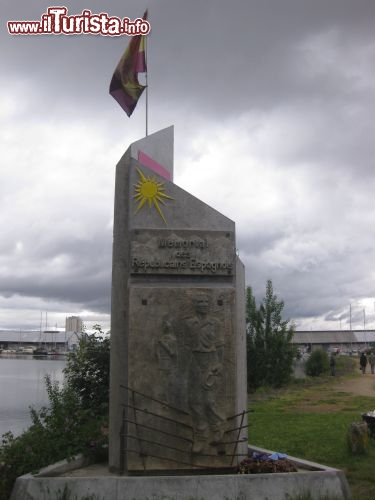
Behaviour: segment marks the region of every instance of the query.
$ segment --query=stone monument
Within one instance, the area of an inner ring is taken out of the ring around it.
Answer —
[[[245,296],[244,269],[236,254],[235,223],[173,183],[173,126],[132,144],[117,165],[115,198],[112,291],[109,467],[111,471],[128,474],[184,472],[231,469],[247,454]]]
[[[70,498],[105,498],[117,500],[172,498],[178,500],[201,498],[257,500],[261,498],[301,498],[310,493],[312,498],[352,498],[343,471],[290,457],[298,467],[298,472],[285,474],[236,474],[235,466],[247,454],[245,306],[244,268],[235,254],[235,223],[173,184],[173,128],[171,127],[132,144],[117,166],[115,204],[113,258],[109,456],[109,469],[98,464],[87,465],[83,456],[51,465],[35,475],[26,474],[18,478],[10,500],[24,500],[32,498],[59,498],[67,493]],[[271,452],[251,446],[251,450],[260,453]]]

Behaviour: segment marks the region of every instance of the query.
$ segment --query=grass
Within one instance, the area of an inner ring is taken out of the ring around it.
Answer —
[[[279,391],[262,391],[250,396],[250,406],[253,411],[250,416],[249,442],[254,445],[324,464],[344,471],[352,491],[354,500],[373,500],[375,496],[375,439],[370,439],[367,454],[360,456],[354,456],[348,450],[346,436],[350,423],[354,421],[361,421],[361,413],[375,408],[375,397],[357,396],[337,390],[333,387],[340,379],[357,376],[354,372],[348,374],[352,359],[347,359],[341,372],[346,374],[333,378],[321,378],[291,385],[288,389]]]

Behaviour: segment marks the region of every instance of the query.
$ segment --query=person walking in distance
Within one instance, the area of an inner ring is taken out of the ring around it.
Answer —
[[[375,356],[374,351],[371,351],[368,357],[368,359],[370,366],[371,370],[371,374],[374,374],[375,364]]]
[[[360,358],[360,368],[363,374],[365,374],[366,370],[367,362],[367,358],[364,352],[362,352]]]

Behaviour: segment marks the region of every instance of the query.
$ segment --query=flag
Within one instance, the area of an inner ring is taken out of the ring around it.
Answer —
[[[145,52],[145,39],[146,35],[134,35],[131,39],[129,44],[118,64],[115,70],[111,80],[109,92],[112,96],[120,105],[129,117],[130,117],[136,106],[139,98],[146,87],[138,82],[138,73],[147,72]],[[147,9],[142,18],[147,21]]]

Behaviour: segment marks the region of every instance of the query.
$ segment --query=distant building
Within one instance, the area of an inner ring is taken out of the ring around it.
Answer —
[[[82,333],[83,329],[83,323],[80,317],[76,316],[71,316],[66,318],[66,322],[65,331],[68,332]]]
[[[30,350],[38,348],[46,349],[48,351],[55,351],[62,352],[76,348],[82,335],[83,327],[83,323],[80,317],[76,316],[66,317],[66,326],[65,331],[55,329],[51,330],[27,330],[23,331],[19,330],[0,330],[0,352],[11,350],[15,350],[19,351],[23,349]]]
[[[67,349],[72,349],[74,344],[77,344],[78,340],[75,338],[70,340],[65,332],[56,330],[34,331],[26,330],[27,331],[14,330],[0,330],[0,351],[9,349],[16,350],[30,348],[34,349],[40,347],[50,350],[54,350],[59,352],[69,350]]]
[[[322,348],[326,350],[338,349],[342,352],[349,352],[354,350],[363,350],[370,347],[375,347],[375,330],[354,330],[350,331],[346,330],[320,331],[313,331],[295,331],[293,341],[294,344],[302,348],[308,348],[312,350],[316,348]]]

